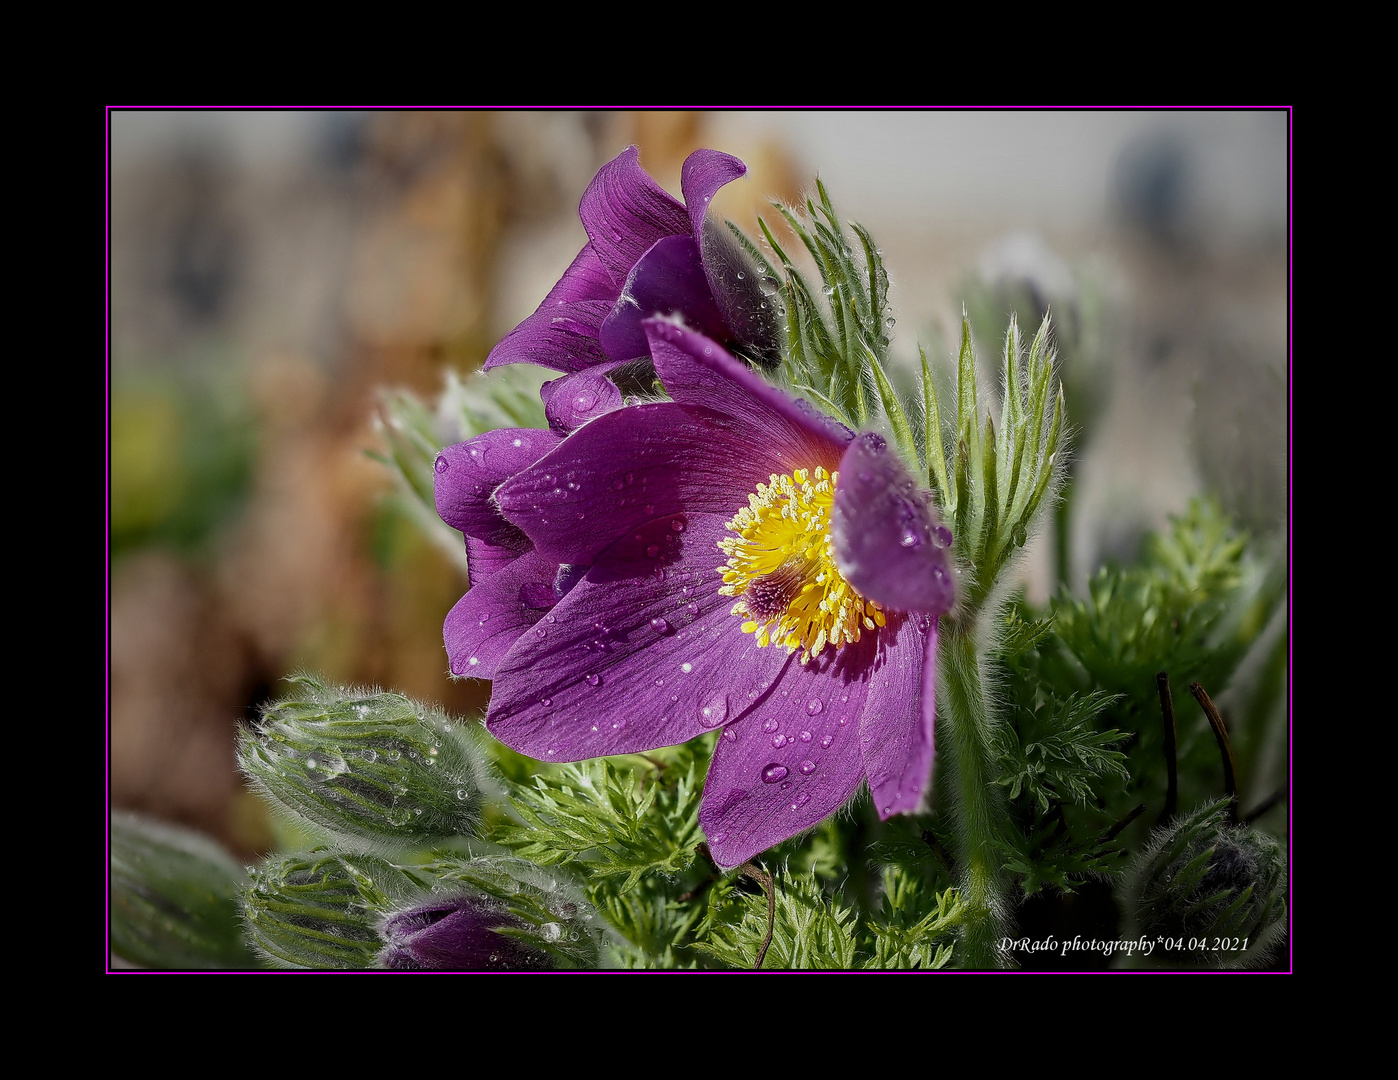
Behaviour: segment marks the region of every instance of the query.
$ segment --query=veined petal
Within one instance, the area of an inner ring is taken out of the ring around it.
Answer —
[[[855,439],[844,452],[832,515],[831,534],[840,572],[855,589],[887,610],[940,614],[951,609],[956,599],[949,546],[952,534],[939,523],[931,507],[931,495],[922,491],[883,436],[868,431]]]
[[[647,750],[682,742],[739,717],[770,687],[789,658],[783,649],[759,648],[729,612],[732,599],[718,594],[717,540],[726,533],[723,516],[690,514],[658,518],[612,546],[534,630],[522,635],[499,666],[487,720],[489,730],[513,749],[547,761],[566,761]]]
[[[565,435],[598,416],[622,406],[623,400],[621,392],[605,374],[616,364],[608,364],[571,374],[542,384],[541,395],[551,430],[560,435]]]
[[[698,149],[688,156],[681,169],[681,187],[691,227],[691,233],[696,242],[700,240],[703,225],[711,199],[726,184],[745,175],[747,167],[739,158],[712,149]]]
[[[590,243],[585,245],[537,309],[541,311],[577,301],[598,300],[614,302],[617,292],[616,286]]]
[[[492,501],[492,496],[501,483],[535,462],[560,443],[557,434],[536,429],[523,428],[495,430],[446,448],[438,455],[434,468],[435,503],[440,517],[450,526],[495,546],[518,550],[524,534],[503,518]]]
[[[861,716],[869,704],[873,669],[883,661],[882,635],[868,634],[858,644],[826,652],[804,666],[794,654],[777,683],[757,708],[726,729],[716,744],[699,817],[713,857],[722,868],[738,865],[769,847],[818,824],[846,802],[866,778],[860,752]]]
[[[541,308],[513,330],[492,349],[483,366],[483,371],[506,364],[525,362],[565,372],[574,372],[608,360],[597,338],[602,323],[613,307],[614,300],[594,300],[561,303]]]
[[[554,600],[553,585],[558,565],[535,552],[527,552],[471,588],[449,613],[444,624],[444,636],[451,672],[456,675],[487,679],[495,678],[498,664],[520,636],[542,619]]]
[[[935,622],[924,632],[922,616],[892,616],[878,636],[887,643],[882,662],[871,675],[869,694],[861,720],[860,749],[874,804],[881,818],[915,811],[927,803],[934,757],[935,675],[936,634]]]
[[[640,166],[638,148],[632,145],[599,170],[582,197],[579,213],[597,258],[618,286],[624,282],[631,268],[656,241],[666,236],[691,234],[691,225],[685,208],[654,181]]]
[[[853,434],[843,425],[819,413],[805,402],[794,400],[765,381],[715,341],[684,327],[659,318],[645,322],[655,367],[667,391],[677,403],[702,406],[731,416],[750,431],[759,432],[783,464],[783,471],[820,465],[833,472]]]
[[[788,472],[790,448],[773,439],[771,431],[753,427],[724,414],[668,403],[630,407],[609,413],[580,428],[551,452],[501,486],[495,496],[504,517],[522,529],[536,547],[560,563],[591,565],[607,546],[655,519],[683,512],[720,514],[727,520],[747,503],[747,495],[775,472]],[[722,560],[716,546],[712,552],[715,567]]]
[[[465,536],[469,584],[473,588],[485,579],[495,574],[525,553],[532,550],[532,546],[524,534],[515,528],[516,535],[509,543],[493,544],[469,535]]]
[[[679,316],[686,324],[710,336],[725,338],[727,331],[709,286],[698,245],[692,237],[670,236],[657,241],[631,269],[614,308],[602,325],[599,336],[604,351],[614,360],[622,361],[648,355],[649,349],[643,320],[656,316]]]

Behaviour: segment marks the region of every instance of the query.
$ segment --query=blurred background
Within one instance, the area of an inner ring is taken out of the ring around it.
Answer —
[[[919,341],[948,368],[964,306],[989,373],[1010,312],[1032,329],[1049,310],[1056,326],[1076,444],[1069,500],[1029,549],[1022,572],[1032,601],[1082,584],[1102,562],[1131,560],[1142,535],[1210,492],[1256,537],[1279,547],[1287,515],[1288,117],[1284,112],[858,113],[112,112],[110,132],[111,350],[110,769],[112,802],[211,832],[243,856],[267,848],[273,836],[261,802],[243,792],[233,764],[234,727],[275,694],[281,677],[305,667],[337,680],[393,688],[466,716],[484,703],[489,684],[449,679],[440,624],[466,582],[393,499],[390,474],[366,454],[380,445],[373,423],[382,387],[409,388],[430,400],[449,371],[475,371],[494,342],[533,310],[585,241],[576,206],[595,169],[633,142],[658,181],[678,196],[680,163],[705,145],[741,156],[751,171],[714,200],[718,211],[751,232],[773,199],[798,200],[820,174],[842,216],[864,222],[882,244],[898,321],[893,355],[911,372]]]

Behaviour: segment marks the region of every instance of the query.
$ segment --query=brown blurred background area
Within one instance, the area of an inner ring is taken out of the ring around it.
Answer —
[[[247,856],[273,841],[261,803],[243,792],[232,761],[235,731],[300,668],[436,701],[460,717],[480,710],[489,686],[448,677],[440,623],[465,586],[459,572],[388,499],[390,475],[368,456],[380,387],[407,387],[430,399],[449,370],[474,371],[497,339],[532,311],[585,241],[576,204],[598,166],[634,142],[648,171],[678,195],[680,165],[691,150],[709,145],[744,158],[750,175],[722,192],[716,208],[750,231],[770,199],[796,200],[819,170],[843,214],[864,221],[884,244],[898,318],[898,357],[909,363],[917,340],[945,352],[964,302],[988,324],[1014,310],[1052,308],[1079,374],[1085,406],[1071,551],[1038,544],[1025,564],[1031,592],[1045,597],[1059,579],[1079,584],[1102,558],[1127,556],[1140,535],[1200,491],[1215,491],[1254,532],[1277,532],[1286,513],[1287,244],[1287,114],[958,113],[115,112],[110,115],[110,775],[112,803],[204,829]],[[977,323],[977,339],[991,357],[999,327]]]

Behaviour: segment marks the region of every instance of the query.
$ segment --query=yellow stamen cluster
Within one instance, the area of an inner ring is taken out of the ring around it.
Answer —
[[[743,617],[742,632],[757,634],[757,645],[782,644],[791,652],[802,649],[802,664],[830,645],[838,646],[859,641],[862,631],[885,625],[885,616],[877,604],[864,598],[847,583],[835,565],[828,529],[838,476],[818,467],[811,471],[799,469],[788,475],[771,475],[769,484],[761,484],[726,527],[737,535],[720,540],[718,546],[729,559],[720,569],[724,582],[719,593],[739,598],[730,613]]]

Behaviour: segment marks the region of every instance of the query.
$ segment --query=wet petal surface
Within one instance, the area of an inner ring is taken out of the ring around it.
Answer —
[[[434,464],[434,489],[436,506],[440,517],[450,526],[495,546],[518,550],[524,535],[501,516],[493,501],[494,492],[505,481],[538,460],[561,442],[556,434],[536,429],[497,429],[442,450]]]
[[[781,463],[781,472],[820,465],[834,472],[853,433],[839,423],[821,415],[805,402],[794,400],[764,380],[712,339],[662,319],[645,323],[656,369],[667,391],[677,403],[704,407],[730,416],[771,444],[773,457]]]
[[[621,407],[623,402],[621,391],[606,375],[616,365],[604,364],[545,383],[541,389],[541,395],[551,430],[558,435],[565,435],[598,416]]]
[[[872,797],[881,818],[917,810],[928,798],[934,751],[935,659],[935,630],[924,631],[922,616],[894,616],[880,633],[885,645],[884,660],[871,675],[869,695],[861,721],[860,750]],[[930,639],[931,662],[925,666],[925,644]]]
[[[779,680],[760,706],[726,729],[716,745],[699,818],[713,856],[718,865],[729,868],[822,821],[850,799],[865,777],[860,750],[861,724],[875,667],[884,663],[876,636],[871,634],[841,651],[828,650],[813,663],[802,665],[794,655]]]
[[[639,150],[632,145],[600,169],[584,193],[579,209],[580,216],[599,261],[618,286],[624,282],[631,269],[648,249],[662,237],[692,233],[686,209],[654,181],[639,165]]]
[[[494,679],[499,663],[520,636],[544,618],[554,599],[553,585],[558,565],[531,551],[521,556],[472,587],[448,614],[444,624],[444,636],[451,672],[455,675],[486,679]]]
[[[614,360],[622,361],[648,355],[649,347],[643,321],[658,316],[674,316],[700,332],[719,338],[726,336],[726,329],[711,292],[701,259],[698,244],[689,236],[673,236],[658,240],[632,268],[615,306],[602,325],[599,335],[603,350]]]
[[[613,300],[589,300],[565,303],[540,309],[510,332],[491,352],[483,366],[484,370],[511,363],[529,363],[564,372],[575,372],[608,360],[597,338],[601,325],[614,306]]]
[[[655,518],[683,512],[721,514],[726,520],[747,503],[748,494],[775,472],[788,470],[788,448],[770,439],[769,434],[728,416],[669,403],[626,408],[597,418],[497,490],[497,502],[504,516],[524,531],[537,548],[561,563],[591,564],[605,547]],[[722,560],[715,547],[712,566]]]
[[[848,447],[839,466],[840,475],[830,528],[838,565],[844,577],[858,592],[889,610],[942,614],[953,606],[955,596],[948,533],[935,517],[930,494],[922,490],[903,464],[896,450],[877,434],[869,432],[859,435]]]
[[[719,595],[717,539],[726,531],[719,515],[688,514],[657,518],[611,547],[535,629],[523,635],[499,667],[486,725],[494,735],[519,751],[544,760],[563,761],[646,750],[679,743],[720,726],[748,710],[773,683],[789,658],[783,649],[759,649],[729,613],[732,599]]]

